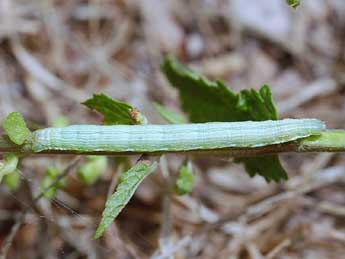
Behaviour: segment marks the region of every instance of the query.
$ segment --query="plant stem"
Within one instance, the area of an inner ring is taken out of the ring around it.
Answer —
[[[326,130],[319,136],[311,136],[307,138],[303,139],[299,141],[300,147],[300,149],[304,149],[301,151],[313,151],[318,152],[322,151],[331,152],[344,152],[345,150],[345,130]]]
[[[316,135],[294,141],[279,144],[260,147],[244,148],[233,148],[211,149],[213,150],[205,149],[175,152],[174,153],[185,153],[197,155],[219,155],[233,157],[247,157],[289,152],[345,152],[345,130],[325,130],[320,135]],[[102,155],[121,156],[138,155],[138,152],[133,152],[129,151],[123,152],[116,152],[94,151],[82,152],[79,150],[68,149],[70,150],[47,150],[40,152],[34,152],[28,144],[20,146],[13,143],[5,136],[1,136],[0,139],[0,153],[4,153],[11,152],[28,155],[62,154]],[[172,153],[171,150],[167,152],[149,152],[148,155],[161,155],[165,153]]]

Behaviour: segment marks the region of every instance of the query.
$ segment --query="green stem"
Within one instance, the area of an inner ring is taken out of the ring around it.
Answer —
[[[344,152],[345,150],[345,130],[327,130],[323,132],[322,131],[321,135],[313,136],[307,137],[309,138],[301,139],[299,142],[299,147],[300,151],[307,152]]]
[[[200,155],[219,155],[233,157],[247,157],[280,153],[293,152],[345,152],[345,130],[325,130],[320,135],[299,139],[300,140],[274,145],[270,145],[261,147],[247,148],[231,148],[215,149],[211,150],[203,149],[191,151],[173,152],[176,153],[182,153]],[[115,152],[93,151],[83,152],[71,149],[69,150],[64,150],[44,151],[36,153],[32,150],[30,145],[17,145],[11,142],[5,135],[0,138],[0,153],[4,153],[11,152],[29,155],[58,154],[64,154],[103,155],[120,156],[137,155],[137,152]],[[152,152],[148,155],[160,155],[166,153],[172,153],[170,152]]]

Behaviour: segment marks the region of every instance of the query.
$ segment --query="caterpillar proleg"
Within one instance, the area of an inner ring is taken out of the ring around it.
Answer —
[[[153,124],[145,125],[116,125],[112,126],[90,125],[77,125],[60,128],[48,128],[35,131],[32,146],[34,151],[38,152],[46,150],[74,150],[82,152],[94,151],[125,152],[136,152],[138,153],[168,151],[187,151],[209,149],[217,149],[231,147],[257,147],[288,142],[319,133],[325,129],[325,124],[321,121],[317,119],[283,119],[285,120],[267,121],[223,122],[158,125]]]

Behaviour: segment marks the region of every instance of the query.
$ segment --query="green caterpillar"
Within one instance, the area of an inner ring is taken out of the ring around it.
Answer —
[[[154,152],[170,152],[215,149],[231,147],[257,147],[288,142],[311,135],[318,134],[325,129],[325,124],[321,121],[317,119],[283,119],[285,120],[267,121],[223,122],[200,123],[192,124],[156,125],[152,124],[148,125],[121,125],[111,126],[89,125],[77,125],[60,128],[49,128],[35,131],[33,141],[33,150],[36,152],[47,150],[73,150],[83,152],[99,151],[112,152],[133,152],[137,153]]]

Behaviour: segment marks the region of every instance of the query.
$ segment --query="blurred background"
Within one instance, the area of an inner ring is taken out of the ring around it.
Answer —
[[[160,71],[160,65],[165,54],[172,53],[182,62],[211,79],[222,79],[236,92],[245,88],[259,89],[264,83],[269,84],[281,118],[315,117],[325,121],[330,128],[345,128],[345,0],[301,0],[301,4],[295,11],[282,0],[251,1],[247,0],[126,0],[22,1],[0,0],[0,121],[13,110],[22,113],[31,129],[50,126],[62,121],[72,124],[102,123],[101,116],[79,104],[97,93],[104,93],[133,105],[145,114],[151,123],[164,123],[151,104],[156,101],[175,111],[180,111],[177,91],[170,87]],[[289,174],[289,181],[279,184],[273,183],[267,184],[261,177],[249,178],[241,166],[217,159],[199,159],[194,161],[195,186],[191,194],[183,196],[172,195],[166,187],[169,175],[175,175],[185,157],[173,155],[164,156],[158,171],[144,181],[129,204],[102,239],[93,242],[92,235],[100,219],[107,195],[113,191],[118,175],[123,169],[114,159],[109,158],[105,172],[96,183],[87,186],[77,178],[74,167],[64,181],[64,185],[52,200],[44,199],[34,203],[33,198],[38,194],[48,166],[55,165],[64,168],[74,161],[74,156],[31,157],[24,160],[20,168],[21,187],[11,189],[2,183],[0,187],[0,245],[4,247],[5,241],[22,212],[26,210],[24,222],[15,234],[8,252],[8,258],[247,258],[255,259],[287,258],[311,258],[315,259],[344,258],[345,248],[345,155],[321,153],[317,154],[287,154],[280,156]],[[84,163],[86,158],[81,158],[79,164]]]

